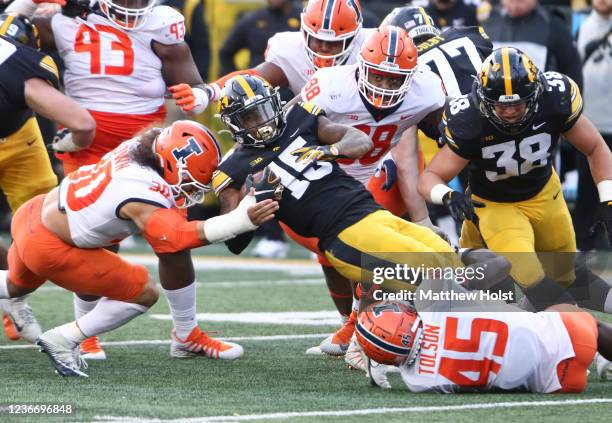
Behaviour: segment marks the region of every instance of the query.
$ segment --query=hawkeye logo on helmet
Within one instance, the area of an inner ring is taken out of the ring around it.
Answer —
[[[187,145],[182,148],[177,148],[173,149],[172,153],[177,162],[181,162],[181,161],[185,162],[191,154],[199,155],[203,153],[201,146],[197,142],[194,137],[190,137]]]

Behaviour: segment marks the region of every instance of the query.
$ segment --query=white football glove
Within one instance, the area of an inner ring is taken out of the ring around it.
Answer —
[[[450,239],[448,235],[442,230],[438,227],[434,225],[431,221],[429,217],[426,217],[426,218],[414,223],[418,225],[426,227],[430,229],[443,239],[448,243],[451,244]]]
[[[75,144],[72,138],[72,134],[68,128],[63,128],[58,131],[55,136],[51,145],[51,149],[57,152],[74,152],[83,148]]]
[[[391,384],[388,379],[387,374],[392,372],[392,366],[388,366],[377,362],[373,360],[366,356],[367,367],[368,369],[367,373],[371,384],[382,389],[390,389],[392,388]]]

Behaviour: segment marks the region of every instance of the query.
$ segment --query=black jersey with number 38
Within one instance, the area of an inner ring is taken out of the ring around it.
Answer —
[[[30,117],[34,115],[27,105],[25,98],[25,83],[28,79],[37,78],[45,80],[55,88],[59,88],[59,77],[57,68],[52,58],[28,46],[22,44],[7,37],[0,36],[0,138],[6,137],[19,129]]]
[[[528,127],[518,134],[508,134],[501,131],[494,126],[480,113],[476,97],[471,94],[457,98],[446,106],[443,117],[443,137],[452,151],[469,161],[469,184],[473,193],[488,200],[499,202],[513,202],[526,200],[534,196],[544,187],[551,175],[553,155],[560,134],[571,129],[582,113],[582,98],[578,87],[575,82],[566,76],[555,72],[546,72],[547,87],[537,101],[537,112]]]
[[[244,147],[239,145],[223,159],[213,177],[213,188],[217,194],[227,187],[239,189],[244,183],[248,175],[256,173],[269,166],[274,173],[280,177],[284,189],[277,218],[301,236],[320,238],[319,247],[322,251],[340,232],[380,208],[362,184],[347,174],[334,162],[320,162],[307,168],[305,164],[296,163],[296,157],[290,154],[295,150],[305,146],[318,146],[318,119],[323,113],[316,105],[306,103],[293,106],[286,116],[287,124],[283,132],[275,142],[263,148]]]
[[[483,61],[492,51],[492,43],[482,27],[448,28],[438,35],[431,38],[417,46],[419,64],[426,65],[441,78],[449,97],[457,97],[470,92],[474,80],[473,76],[479,72]]]

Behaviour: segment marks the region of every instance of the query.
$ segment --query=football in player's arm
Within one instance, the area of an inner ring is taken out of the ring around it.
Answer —
[[[525,54],[513,48],[503,48],[493,52],[484,63],[473,93],[456,99],[446,107],[443,125],[443,136],[446,144],[423,173],[419,182],[419,192],[429,201],[447,206],[456,219],[476,221],[484,242],[495,252],[534,252],[537,244],[539,251],[576,253],[575,242],[570,216],[562,195],[559,180],[552,166],[552,154],[560,134],[587,157],[601,199],[600,212],[612,241],[612,154],[601,136],[586,116],[581,115],[582,101],[577,85],[566,76],[554,72],[540,73]],[[549,283],[535,257],[528,263],[514,263],[513,276],[532,302],[536,300],[541,308],[562,297],[554,283]],[[469,186],[476,199],[450,188],[445,184],[469,164]],[[573,263],[568,262],[565,274],[557,268],[558,282],[573,283]],[[612,310],[609,288],[604,290],[598,310]],[[474,224],[463,222],[462,240],[474,237]],[[522,255],[520,260],[527,261],[531,256]]]
[[[201,113],[208,103],[208,93],[195,64],[188,46],[184,41],[184,23],[181,15],[180,22],[175,22],[166,29],[164,33],[169,40],[162,39],[152,40],[151,47],[162,63],[162,73],[163,79],[177,105],[186,113]],[[55,39],[53,35],[52,16],[36,17],[35,22],[41,34],[42,45],[45,50],[55,50]],[[48,1],[36,0],[16,0],[7,8],[7,12],[15,12],[31,18],[39,4]],[[132,19],[136,22],[145,15],[138,15],[138,17],[127,18],[126,12],[120,12],[115,16],[126,16],[126,20]],[[66,7],[66,0],[52,0],[52,2]],[[81,10],[82,14],[77,17],[85,18],[89,10]],[[63,13],[69,13],[64,10]]]

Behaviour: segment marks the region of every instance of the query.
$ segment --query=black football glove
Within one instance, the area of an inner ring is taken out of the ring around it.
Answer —
[[[385,173],[385,182],[382,186],[382,189],[387,192],[393,187],[397,180],[397,167],[393,159],[389,158],[382,163],[381,168]]]
[[[338,151],[336,147],[332,145],[326,145],[324,146],[306,146],[295,150],[291,152],[291,155],[296,156],[296,163],[305,163],[321,161],[333,161],[340,158]]]
[[[256,183],[254,177],[251,173],[246,177],[245,183],[248,194],[253,187],[255,190],[255,197],[257,202],[260,202],[264,200],[269,199],[280,201],[282,197],[282,193],[284,188],[279,177],[273,173],[269,167],[266,167],[263,171],[260,179],[259,177]]]
[[[479,201],[474,200],[460,192],[456,191],[450,191],[443,196],[443,203],[448,208],[451,215],[458,223],[466,219],[472,221],[476,221],[477,217],[474,207],[480,208],[485,207],[485,204]]]
[[[607,233],[609,244],[612,248],[612,201],[608,201],[606,202],[600,202],[599,207],[598,216],[595,223],[591,229],[591,232],[594,234],[600,224]]]

